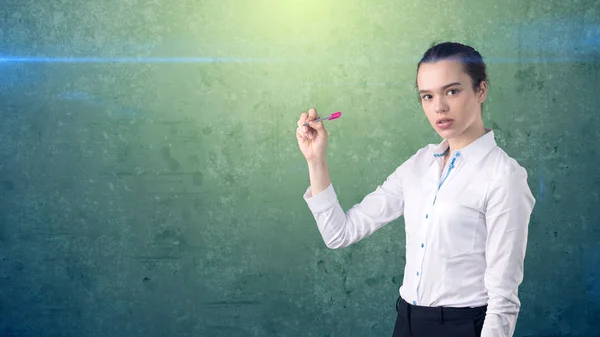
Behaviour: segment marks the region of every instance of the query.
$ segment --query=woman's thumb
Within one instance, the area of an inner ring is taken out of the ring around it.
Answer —
[[[316,133],[322,134],[326,131],[324,126],[323,121],[318,121],[320,122],[312,122],[311,121],[310,126],[318,132]]]

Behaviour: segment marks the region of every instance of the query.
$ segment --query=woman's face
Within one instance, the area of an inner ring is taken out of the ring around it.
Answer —
[[[464,72],[462,62],[454,60],[442,60],[432,63],[422,63],[418,71],[417,82],[421,103],[425,113],[432,127],[442,138],[451,139],[462,135],[478,122],[481,121],[481,104],[485,100],[487,89],[484,81],[477,92],[473,90],[471,77]]]

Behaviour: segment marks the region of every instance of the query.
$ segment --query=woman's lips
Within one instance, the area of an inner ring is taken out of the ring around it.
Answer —
[[[452,125],[454,120],[446,118],[445,118],[437,121],[436,124],[440,129],[448,129]]]

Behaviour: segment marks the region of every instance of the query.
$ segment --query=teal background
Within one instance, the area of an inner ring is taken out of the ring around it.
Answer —
[[[404,267],[403,218],[396,220],[365,240],[342,250],[327,250],[302,196],[308,185],[308,172],[295,138],[296,121],[302,111],[314,106],[322,115],[342,110],[343,118],[326,124],[330,137],[328,154],[331,176],[342,204],[347,209],[377,187],[393,170],[424,144],[440,142],[419,106],[415,87],[416,63],[431,43],[451,40],[471,44],[484,55],[492,83],[484,111],[485,125],[495,130],[498,144],[528,170],[530,187],[537,201],[531,220],[524,282],[520,290],[522,305],[515,336],[599,336],[600,302],[599,152],[600,6],[597,1],[506,1],[502,3],[471,1],[178,1],[3,1],[0,11],[0,336],[391,336],[395,317],[394,306]]]

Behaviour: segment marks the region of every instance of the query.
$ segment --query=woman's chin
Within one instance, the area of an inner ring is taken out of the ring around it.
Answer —
[[[438,135],[442,138],[447,139],[453,138],[455,135],[455,134],[454,130],[451,129],[441,130],[437,128],[436,127],[436,131]]]

